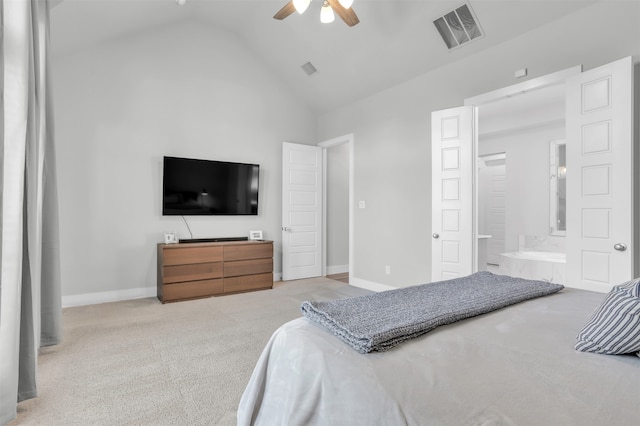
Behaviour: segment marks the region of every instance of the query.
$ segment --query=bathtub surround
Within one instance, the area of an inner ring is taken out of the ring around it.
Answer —
[[[565,244],[566,238],[564,237],[547,235],[547,236],[518,235],[518,247],[519,251],[528,251],[551,252],[565,253]]]
[[[499,269],[499,273],[523,278],[543,280],[559,284],[566,285],[566,254],[564,250],[565,238],[554,236],[536,236],[520,235],[518,239],[519,241],[519,251],[508,252],[501,254],[502,260]]]

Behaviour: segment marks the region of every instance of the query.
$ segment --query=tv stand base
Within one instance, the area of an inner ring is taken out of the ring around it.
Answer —
[[[214,242],[218,242],[241,241],[247,241],[249,237],[224,237],[220,238],[202,238],[180,239],[178,243],[197,243]]]

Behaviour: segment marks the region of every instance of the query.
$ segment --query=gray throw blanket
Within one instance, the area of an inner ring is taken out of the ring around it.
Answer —
[[[301,306],[303,315],[326,328],[360,353],[368,353],[374,351],[386,351],[403,342],[423,334],[437,327],[482,314],[524,301],[560,291],[564,286],[543,281],[536,281],[494,274],[484,271],[460,278],[386,291],[358,297],[324,302],[316,302],[304,301]]]

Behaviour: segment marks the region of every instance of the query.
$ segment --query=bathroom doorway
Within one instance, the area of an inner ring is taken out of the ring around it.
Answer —
[[[565,285],[595,291],[608,292],[615,284],[627,281],[634,276],[634,202],[633,181],[629,176],[634,176],[633,149],[633,64],[631,56],[585,71],[578,66],[466,99],[465,106],[432,112],[432,251],[431,255],[432,279],[439,280],[468,274],[477,270],[478,226],[477,170],[475,166],[478,156],[496,152],[506,152],[509,163],[509,178],[506,182],[505,256],[531,247],[538,249],[542,246],[538,235],[544,235],[545,242],[551,242],[551,237],[561,238],[565,243],[559,252],[565,252],[566,276]],[[549,166],[549,142],[566,138],[566,232],[564,237],[551,235],[549,192],[549,167],[537,167],[533,157],[545,157]],[[514,113],[515,109],[503,107],[513,101],[563,87],[559,92],[565,106],[558,115],[555,107],[531,109],[524,103],[522,113],[508,119],[505,114]],[[504,109],[494,123],[503,126],[487,130],[489,111],[494,105]],[[493,136],[492,148],[483,148],[487,135]],[[558,260],[553,256],[549,261],[553,263]],[[520,128],[516,135],[512,128]]]
[[[565,135],[565,86],[562,81],[556,84],[497,100],[478,107],[479,120],[477,146],[477,210],[478,220],[477,247],[478,269],[531,279],[543,279],[556,282],[565,273],[554,273],[553,268],[540,268],[533,262],[523,262],[515,254],[524,251],[553,251],[559,258],[564,256],[564,236],[550,234],[549,212],[551,208],[549,191],[550,141],[563,139]]]

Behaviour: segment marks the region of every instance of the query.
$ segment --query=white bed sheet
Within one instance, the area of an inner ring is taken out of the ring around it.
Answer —
[[[439,328],[387,352],[360,354],[316,324],[303,317],[285,324],[276,331],[263,351],[241,400],[238,411],[238,425],[585,425],[636,425],[640,418],[640,358],[632,355],[612,356],[575,352],[574,347],[576,334],[606,295],[579,290],[566,289],[557,294],[525,302],[484,315]]]

